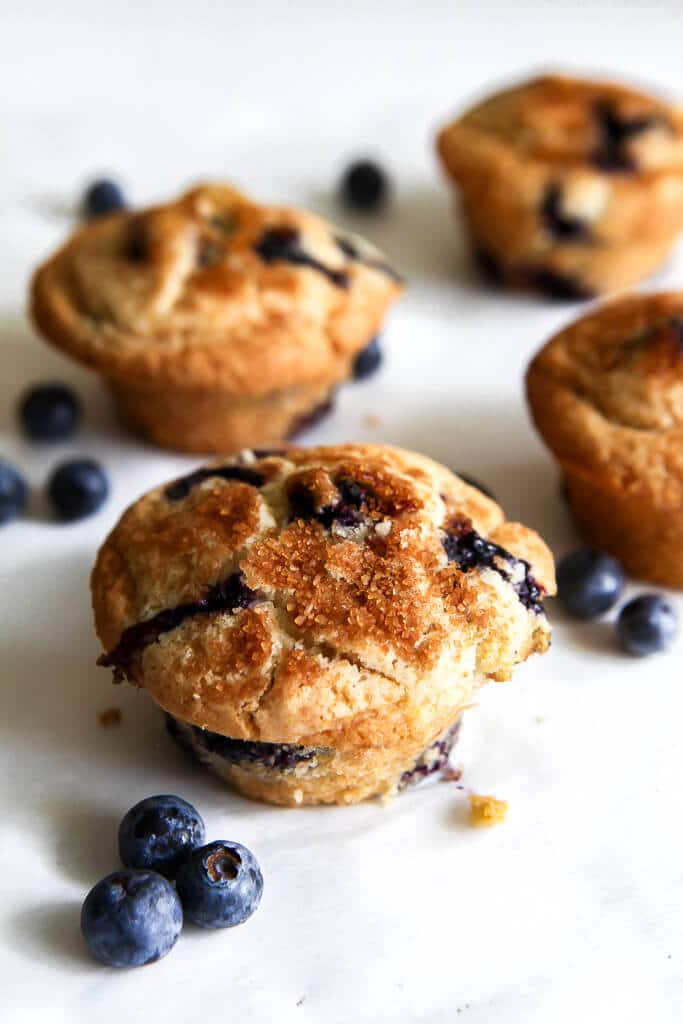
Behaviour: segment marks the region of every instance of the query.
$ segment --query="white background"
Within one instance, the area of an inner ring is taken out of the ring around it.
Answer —
[[[680,1021],[683,1011],[681,809],[681,648],[668,655],[637,663],[616,654],[609,623],[571,624],[557,611],[553,652],[523,667],[514,683],[489,687],[468,719],[458,754],[466,785],[510,800],[509,820],[502,828],[476,832],[467,826],[463,794],[438,784],[403,796],[390,807],[285,811],[246,802],[187,764],[166,738],[158,715],[144,695],[111,686],[107,672],[96,668],[87,579],[97,546],[124,506],[142,491],[194,462],[162,454],[122,434],[96,381],[38,343],[22,315],[29,271],[70,229],[69,211],[85,182],[103,171],[120,178],[135,204],[167,196],[202,177],[225,177],[264,198],[302,203],[358,228],[387,249],[412,285],[385,332],[388,359],[381,375],[345,391],[336,414],[309,440],[382,439],[414,447],[477,476],[494,490],[509,513],[540,529],[559,554],[575,542],[551,463],[528,423],[522,397],[522,372],[535,347],[582,308],[490,294],[472,276],[432,150],[433,131],[445,117],[497,82],[543,66],[599,70],[644,81],[683,97],[680,3],[305,3],[38,3],[5,1],[0,29],[0,452],[20,464],[38,491],[56,460],[83,452],[102,458],[112,478],[113,496],[99,516],[71,527],[50,524],[37,497],[29,520],[6,527],[0,535],[1,612],[0,701],[0,1017],[4,1021],[173,1022],[467,1022],[471,1024]],[[262,907],[247,925],[228,933],[206,934],[189,928],[167,960],[139,971],[115,972],[91,963],[78,936],[78,910],[87,888],[116,865],[115,826],[125,810],[145,794],[176,791],[199,805],[212,837],[235,838],[253,848],[267,880]],[[12,409],[22,387],[45,377],[72,381],[85,399],[86,425],[76,443],[39,450],[18,439]],[[349,158],[367,152],[383,160],[396,182],[394,202],[386,217],[359,222],[334,208],[334,179]],[[114,704],[124,709],[120,729],[99,729],[96,712]],[[677,286],[683,279],[680,257],[649,286]]]

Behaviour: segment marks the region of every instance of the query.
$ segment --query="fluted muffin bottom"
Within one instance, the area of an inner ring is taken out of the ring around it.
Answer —
[[[311,747],[295,744],[281,744],[236,740],[192,725],[166,713],[166,724],[169,734],[191,756],[241,793],[252,798],[280,805],[290,806],[335,803],[354,803],[372,796],[387,796],[412,786],[446,767],[460,730],[460,715],[418,754],[396,756],[377,749],[360,750],[351,754],[328,747]]]
[[[120,414],[131,428],[153,442],[166,448],[200,454],[227,454],[296,437],[319,421],[333,406],[333,390],[329,382],[298,386],[254,397],[239,396],[226,392],[165,386],[156,387],[109,379],[108,384]]]

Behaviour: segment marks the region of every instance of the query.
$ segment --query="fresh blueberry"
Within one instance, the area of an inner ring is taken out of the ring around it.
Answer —
[[[119,185],[108,179],[104,179],[93,182],[85,192],[83,203],[85,212],[88,217],[97,217],[125,208],[126,202],[122,191]]]
[[[48,484],[48,496],[58,518],[64,521],[73,521],[90,515],[99,510],[109,494],[109,482],[101,465],[92,459],[77,459],[64,462],[59,465],[50,478]]]
[[[350,165],[343,174],[340,188],[342,198],[346,205],[358,211],[365,212],[377,211],[386,201],[389,186],[387,177],[383,169],[375,162],[368,160],[359,160]]]
[[[28,488],[25,480],[12,465],[0,459],[0,525],[10,522],[23,512],[28,500]]]
[[[122,863],[127,867],[152,869],[170,878],[174,876],[180,862],[189,852],[205,841],[205,827],[202,818],[193,806],[178,796],[170,795],[159,795],[144,799],[128,811],[121,822],[118,833],[119,851]]]
[[[622,592],[625,580],[625,574],[619,562],[605,552],[591,548],[582,548],[568,554],[559,562],[557,572],[558,598],[567,610],[576,618],[591,619],[610,609],[618,600]]]
[[[66,386],[56,383],[49,383],[36,386],[28,390],[22,397],[19,404],[19,416],[22,427],[26,435],[33,440],[44,441],[60,440],[70,437],[77,428],[81,413],[80,402],[72,390]]]
[[[171,883],[158,873],[147,870],[122,870],[110,874],[95,885],[87,895],[81,910],[81,930],[86,943],[94,957],[109,966],[122,968],[140,966],[159,960],[171,950],[179,937],[183,921],[183,912],[180,900]]]
[[[678,626],[677,614],[670,601],[660,594],[643,594],[630,601],[622,608],[617,621],[617,638],[622,649],[632,655],[640,657],[666,650],[674,641]]]
[[[367,378],[376,372],[379,368],[383,359],[383,355],[380,343],[379,338],[375,336],[365,348],[358,353],[354,360],[352,373],[355,380],[359,380]]]
[[[244,922],[258,907],[263,892],[263,877],[257,861],[250,851],[238,843],[225,841],[216,841],[193,851],[181,865],[177,873],[176,884],[186,917],[203,927],[210,928],[230,927]]]

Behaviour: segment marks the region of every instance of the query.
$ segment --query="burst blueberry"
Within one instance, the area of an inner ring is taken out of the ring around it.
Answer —
[[[18,412],[23,431],[31,440],[46,441],[63,440],[73,435],[79,423],[81,412],[79,399],[69,387],[58,383],[48,383],[32,387],[20,399]]]
[[[353,377],[357,380],[365,379],[375,373],[379,368],[383,360],[383,355],[380,343],[379,338],[375,336],[365,348],[358,353],[354,360],[353,367]]]
[[[122,870],[110,874],[95,885],[88,894],[83,904],[81,914],[81,930],[86,943],[94,957],[106,965],[119,968],[136,967],[157,961],[170,951],[179,937],[183,921],[182,905],[175,890],[169,881],[156,872],[145,870]]]
[[[10,463],[0,459],[0,525],[6,524],[20,515],[26,507],[28,499],[28,487],[23,477]]]
[[[664,595],[654,594],[642,594],[626,604],[620,612],[617,622],[617,636],[620,647],[629,654],[642,657],[663,651],[670,647],[676,636],[678,628],[677,614],[671,602]]]
[[[375,162],[370,160],[358,160],[350,165],[343,174],[340,187],[341,195],[345,204],[354,209],[361,212],[373,212],[382,207],[386,201],[389,189],[387,176],[383,169]]]
[[[191,804],[176,795],[159,795],[144,799],[128,811],[121,822],[118,833],[119,851],[122,863],[127,867],[152,869],[170,878],[174,876],[181,861],[186,855],[205,841],[205,827],[201,816]]]
[[[109,486],[106,474],[100,464],[94,460],[85,458],[67,461],[58,466],[48,481],[48,497],[58,519],[65,521],[75,521],[97,512],[108,496]]]
[[[625,579],[624,571],[618,561],[604,552],[594,548],[581,548],[565,556],[558,564],[557,573],[558,598],[567,610],[577,618],[590,619],[598,616],[611,608],[618,600],[623,590]]]
[[[92,183],[86,190],[83,201],[84,210],[87,216],[92,218],[102,216],[126,208],[126,202],[122,191],[119,185],[110,179],[102,179]]]
[[[242,923],[255,912],[260,902],[263,889],[263,877],[259,866],[253,854],[241,844],[220,840],[194,850],[179,867],[176,880],[177,890],[183,905],[185,916],[202,927],[217,928],[231,927]]]

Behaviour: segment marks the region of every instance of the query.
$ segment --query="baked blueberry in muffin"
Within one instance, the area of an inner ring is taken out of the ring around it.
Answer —
[[[45,339],[102,374],[127,421],[158,444],[187,451],[228,452],[281,440],[304,429],[328,409],[335,388],[353,375],[354,361],[380,330],[388,308],[401,291],[400,278],[376,249],[307,212],[258,204],[228,186],[208,185],[194,189],[174,202],[138,212],[124,211],[93,220],[79,231],[35,273],[32,286],[31,312]]]
[[[553,75],[536,78],[488,97],[441,130],[437,147],[447,175],[458,186],[478,261],[491,281],[516,287],[530,288],[556,299],[582,299],[628,285],[651,273],[665,258],[683,224],[683,117],[681,111],[652,96],[609,82],[597,82]]]
[[[114,670],[115,677],[145,689],[167,714],[169,729],[179,742],[233,786],[255,798],[281,804],[350,803],[375,795],[391,794],[445,764],[461,713],[486,679],[508,680],[516,664],[548,647],[550,632],[541,599],[555,590],[552,556],[535,532],[505,520],[500,506],[435,462],[402,449],[351,444],[325,448],[246,452],[149,492],[126,512],[101,549],[91,578],[96,627],[105,652],[99,662]]]
[[[683,293],[632,295],[612,302],[565,328],[545,345],[531,363],[527,376],[527,393],[535,425],[562,468],[569,503],[582,535],[591,545],[614,555],[631,575],[666,584],[683,586]]]

